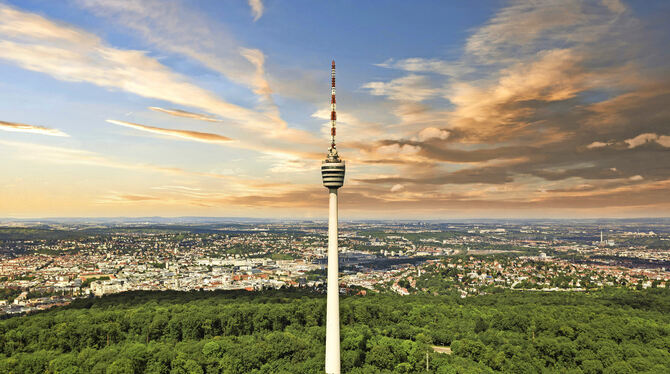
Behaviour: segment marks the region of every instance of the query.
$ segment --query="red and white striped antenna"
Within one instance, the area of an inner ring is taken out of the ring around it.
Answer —
[[[335,143],[336,127],[336,84],[335,86],[336,78],[335,66],[335,62],[333,59],[331,69],[331,129],[331,147],[330,149],[331,153],[336,152],[335,147],[336,147]]]

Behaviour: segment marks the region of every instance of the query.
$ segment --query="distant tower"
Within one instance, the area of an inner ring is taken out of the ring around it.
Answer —
[[[603,232],[601,229],[600,234],[600,244],[603,244]]]
[[[333,59],[331,73],[331,143],[326,160],[322,161],[321,171],[324,186],[329,189],[329,215],[328,238],[328,264],[327,287],[327,318],[325,372],[329,374],[340,374],[340,327],[339,318],[338,243],[338,188],[343,186],[345,171],[345,162],[340,159],[335,145],[336,125],[335,72],[335,63]]]

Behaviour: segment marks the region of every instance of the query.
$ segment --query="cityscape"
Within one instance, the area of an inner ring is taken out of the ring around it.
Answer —
[[[324,291],[326,262],[326,224],[316,221],[282,223],[275,221],[172,224],[147,222],[126,224],[6,222],[0,232],[2,261],[0,267],[0,279],[4,295],[0,302],[0,311],[7,314],[24,313],[64,305],[75,299],[139,290],[156,291],[260,290],[294,287]],[[534,291],[591,291],[611,287],[639,289],[665,287],[670,278],[670,227],[667,220],[584,221],[575,224],[567,221],[489,222],[342,222],[340,236],[340,294],[359,294],[391,292],[403,295],[426,293],[435,294],[454,294],[465,297],[495,292],[499,289]]]

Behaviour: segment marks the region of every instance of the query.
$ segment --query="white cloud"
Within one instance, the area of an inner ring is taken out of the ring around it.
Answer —
[[[301,159],[288,159],[282,158],[274,157],[271,159],[272,165],[269,170],[274,173],[283,173],[292,174],[306,172],[313,172],[315,167],[315,163],[311,160],[306,161]]]
[[[598,141],[595,141],[593,142],[587,146],[588,149],[599,148],[604,147],[609,145],[609,143],[606,143]]]
[[[273,105],[269,97],[271,90],[263,67],[258,68],[258,59],[250,59],[249,54],[253,49],[241,46],[223,26],[218,24],[206,15],[178,2],[155,0],[135,0],[119,1],[97,0],[78,0],[79,4],[101,17],[110,18],[162,49],[186,56],[199,62],[208,68],[220,73],[233,82],[249,87],[261,97],[263,105]],[[252,9],[258,9],[260,13],[253,12],[258,17],[262,16],[263,6],[260,0],[255,0]]]
[[[538,49],[556,48],[569,42],[589,43],[611,33],[616,26],[613,22],[626,7],[617,0],[605,0],[600,4],[593,2],[583,2],[579,0],[564,0],[562,1],[516,1],[501,10],[485,25],[468,38],[466,45],[466,53],[477,58],[480,62],[495,64],[516,59],[523,55],[536,53]]]
[[[405,188],[405,186],[401,184],[396,184],[392,186],[390,190],[392,192],[400,192],[404,190]]]
[[[412,155],[417,153],[422,149],[418,146],[406,144],[403,145],[395,144],[388,145],[382,146],[377,149],[377,153],[384,155]]]
[[[469,71],[471,71],[471,69],[459,62],[449,62],[437,59],[411,58],[398,60],[397,61],[390,59],[382,63],[375,65],[382,67],[403,70],[411,72],[423,72],[434,73],[449,76],[457,76]]]
[[[449,131],[440,129],[433,127],[427,127],[420,131],[417,138],[421,141],[425,141],[429,139],[435,139],[446,140],[450,135]]]
[[[114,90],[121,90],[141,96],[199,109],[234,121],[242,132],[253,132],[257,137],[244,138],[252,141],[241,141],[234,143],[239,147],[256,150],[264,153],[305,154],[296,150],[296,144],[315,144],[315,138],[306,131],[288,128],[287,124],[271,113],[261,113],[227,102],[209,91],[189,82],[187,78],[173,71],[142,51],[117,49],[109,46],[97,36],[74,27],[54,22],[40,16],[0,5],[0,56],[0,60],[10,61],[23,68],[48,74],[57,79],[72,82],[86,82]],[[252,53],[248,50],[246,54],[258,63],[261,55]],[[136,6],[142,8],[145,2],[123,4],[129,9]],[[246,64],[250,64],[248,59],[242,56]],[[267,143],[259,145],[262,140]]]
[[[86,47],[97,45],[100,41],[98,37],[82,30],[58,25],[51,21],[38,15],[17,10],[5,5],[0,4],[0,35],[10,38],[17,38],[24,41],[43,40],[47,40],[56,43],[66,42],[67,43],[76,43]]]
[[[663,135],[659,135],[654,133],[644,133],[632,138],[627,139],[622,142],[627,144],[628,148],[635,148],[651,142],[655,142],[664,147],[670,147],[670,136]],[[596,141],[587,146],[588,149],[597,148],[608,146],[614,143],[607,143]]]
[[[651,142],[657,142],[662,145],[666,147],[670,146],[670,144],[664,144],[660,142],[659,135],[652,133],[644,133],[632,138],[623,141],[628,145],[629,148],[634,148],[645,144]],[[664,142],[670,137],[666,136],[662,136],[663,140],[661,141]]]
[[[254,21],[256,21],[263,16],[264,8],[262,1],[260,0],[248,0],[249,5],[251,8],[252,14],[254,17]]]
[[[377,96],[386,96],[393,100],[408,101],[414,101],[419,102],[430,98],[436,96],[439,90],[433,86],[432,82],[427,76],[411,74],[406,76],[392,80],[388,82],[370,82],[363,85],[362,88],[369,89],[371,94]]]
[[[50,21],[42,17],[0,5],[0,35],[5,37],[0,41],[1,59],[10,61],[26,69],[46,73],[58,79],[73,82],[87,82],[111,89],[122,90],[142,96],[199,108],[233,119],[248,122],[266,123],[268,118],[245,108],[224,101],[208,91],[188,82],[186,78],[173,72],[155,59],[148,56],[142,51],[117,49],[109,46],[96,36],[75,28]]]

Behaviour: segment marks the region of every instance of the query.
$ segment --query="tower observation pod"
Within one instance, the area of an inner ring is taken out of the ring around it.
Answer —
[[[339,310],[339,290],[338,239],[338,188],[343,187],[345,171],[345,163],[339,156],[335,145],[336,125],[335,72],[335,63],[333,60],[331,72],[331,144],[326,158],[322,163],[321,169],[323,184],[329,191],[328,251],[327,280],[327,307],[325,373],[330,374],[340,374],[340,333]]]

